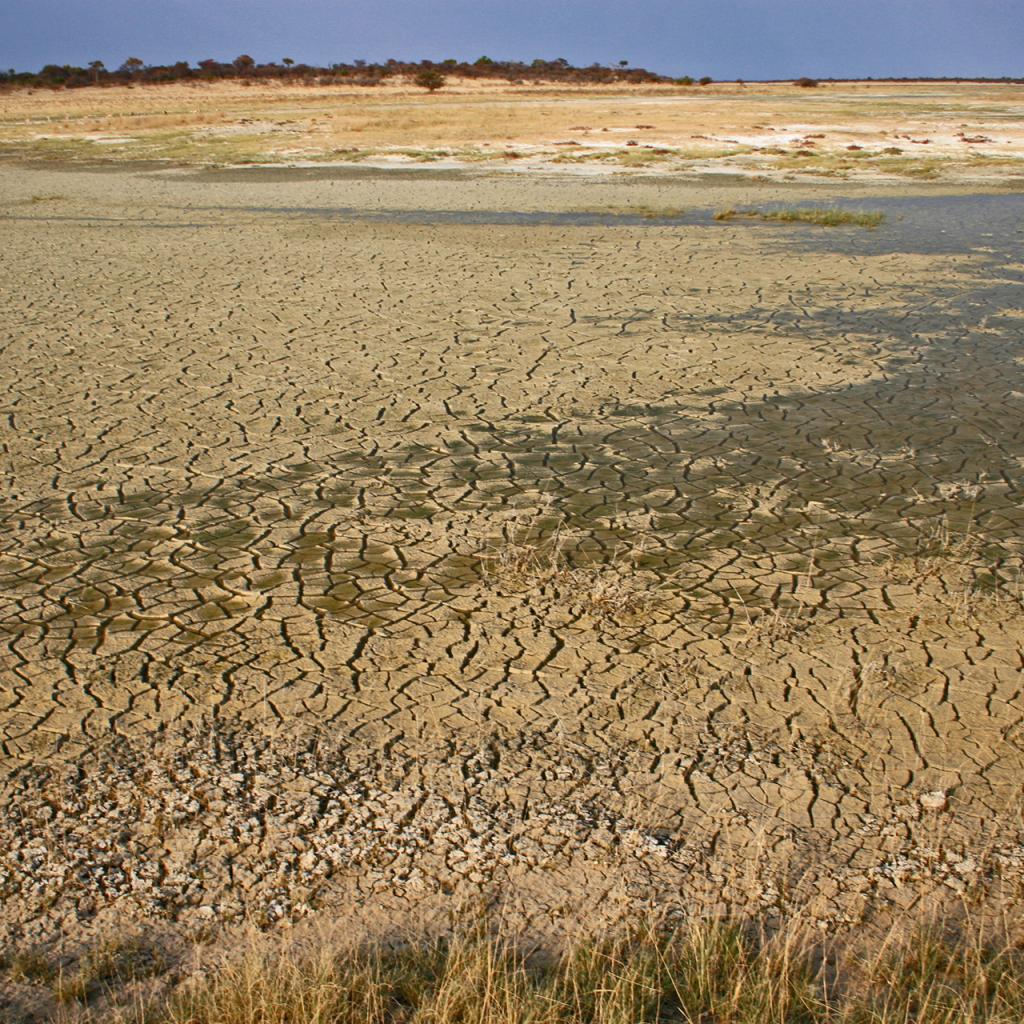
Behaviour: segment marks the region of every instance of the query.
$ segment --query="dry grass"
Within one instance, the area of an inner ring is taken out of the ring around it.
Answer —
[[[54,980],[58,973],[57,967],[44,948],[36,946],[30,946],[15,953],[6,965],[10,978],[17,983],[27,983],[31,984],[48,983]]]
[[[840,947],[792,922],[772,932],[756,925],[711,920],[672,930],[649,926],[545,953],[500,930],[475,927],[447,939],[361,946],[320,940],[310,946],[278,944],[235,957],[201,980],[189,982],[159,1003],[79,1017],[100,1024],[116,1020],[147,1024],[661,1024],[1018,1024],[1024,1017],[1024,952],[1005,934],[986,939],[977,929],[924,926],[908,935],[895,931],[879,943]]]
[[[619,548],[612,557],[601,562],[574,566],[567,553],[577,545],[580,536],[568,527],[565,517],[548,502],[533,510],[518,510],[503,525],[501,539],[487,548],[480,556],[484,577],[523,589],[550,589],[584,612],[603,618],[633,617],[649,611],[658,603],[660,589],[666,581],[655,581],[636,567],[645,554],[644,538]]]
[[[892,557],[884,562],[884,570],[890,578],[922,588],[940,591],[940,600],[956,620],[966,624],[1006,620],[1024,613],[1024,569],[997,565],[987,557],[982,540],[975,531],[977,502],[983,491],[982,483],[956,482],[939,485],[938,490],[943,499],[963,501],[962,526],[954,527],[947,514],[921,531],[914,550],[910,555]]]
[[[954,83],[828,83],[815,90],[798,90],[789,85],[720,83],[698,89],[679,85],[611,86],[518,85],[453,79],[435,96],[399,79],[380,86],[210,83],[66,90],[17,90],[0,94],[0,154],[69,160],[163,160],[204,165],[260,161],[347,160],[347,154],[372,154],[432,164],[448,149],[454,159],[473,162],[534,157],[558,163],[641,170],[680,169],[689,161],[727,161],[744,170],[836,176],[865,173],[925,179],[965,173],[987,177],[1019,175],[1024,139],[1020,90],[1013,85]],[[958,124],[994,139],[990,146],[969,146],[953,132]]]
[[[137,936],[111,938],[89,949],[79,960],[72,971],[60,973],[54,986],[54,994],[59,1004],[84,1003],[105,991],[122,984],[132,982],[161,973],[165,967],[164,958],[156,947]]]

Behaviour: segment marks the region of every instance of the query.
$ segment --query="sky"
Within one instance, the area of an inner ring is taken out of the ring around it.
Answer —
[[[290,58],[316,65],[338,62],[492,57],[516,60],[567,58],[573,64],[630,62],[665,74],[753,80],[804,76],[845,78],[935,76],[1024,77],[1024,0],[0,0],[0,69],[37,70],[46,63],[84,65],[97,58],[113,69],[131,55],[153,64],[209,58],[226,61],[246,52],[262,63]]]

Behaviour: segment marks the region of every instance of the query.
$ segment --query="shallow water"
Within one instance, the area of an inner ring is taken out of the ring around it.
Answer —
[[[879,228],[867,229],[851,226],[825,228],[815,225],[783,224],[753,220],[715,221],[713,209],[692,209],[670,216],[635,214],[597,210],[557,211],[364,209],[340,206],[289,206],[195,207],[201,210],[248,213],[332,220],[426,225],[665,228],[699,226],[808,234],[806,244],[840,252],[869,253],[908,251],[933,254],[962,252],[991,247],[1019,253],[1024,244],[1024,195],[923,196],[833,199],[825,203],[766,203],[756,208],[766,210],[835,207],[839,209],[881,211],[887,219]]]

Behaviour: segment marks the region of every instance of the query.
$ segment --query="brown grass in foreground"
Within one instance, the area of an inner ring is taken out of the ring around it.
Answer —
[[[398,944],[346,945],[326,940],[251,950],[200,980],[187,982],[169,997],[116,1010],[61,1009],[56,1019],[141,1024],[640,1024],[672,1021],[699,1024],[1005,1024],[1024,1020],[1024,951],[1004,935],[993,943],[972,929],[922,926],[908,936],[896,932],[871,947],[839,948],[792,923],[769,936],[758,926],[706,921],[674,931],[647,926],[611,939],[580,942],[552,956],[525,945],[505,932],[476,926],[450,939]]]

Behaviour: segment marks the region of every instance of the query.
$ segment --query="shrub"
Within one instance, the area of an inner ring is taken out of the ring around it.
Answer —
[[[446,81],[445,76],[438,70],[432,68],[422,70],[416,74],[413,80],[414,84],[429,91],[431,93],[443,87]]]
[[[792,83],[796,86],[804,88],[811,88],[819,86],[819,81],[815,79],[807,77],[801,77]]]

